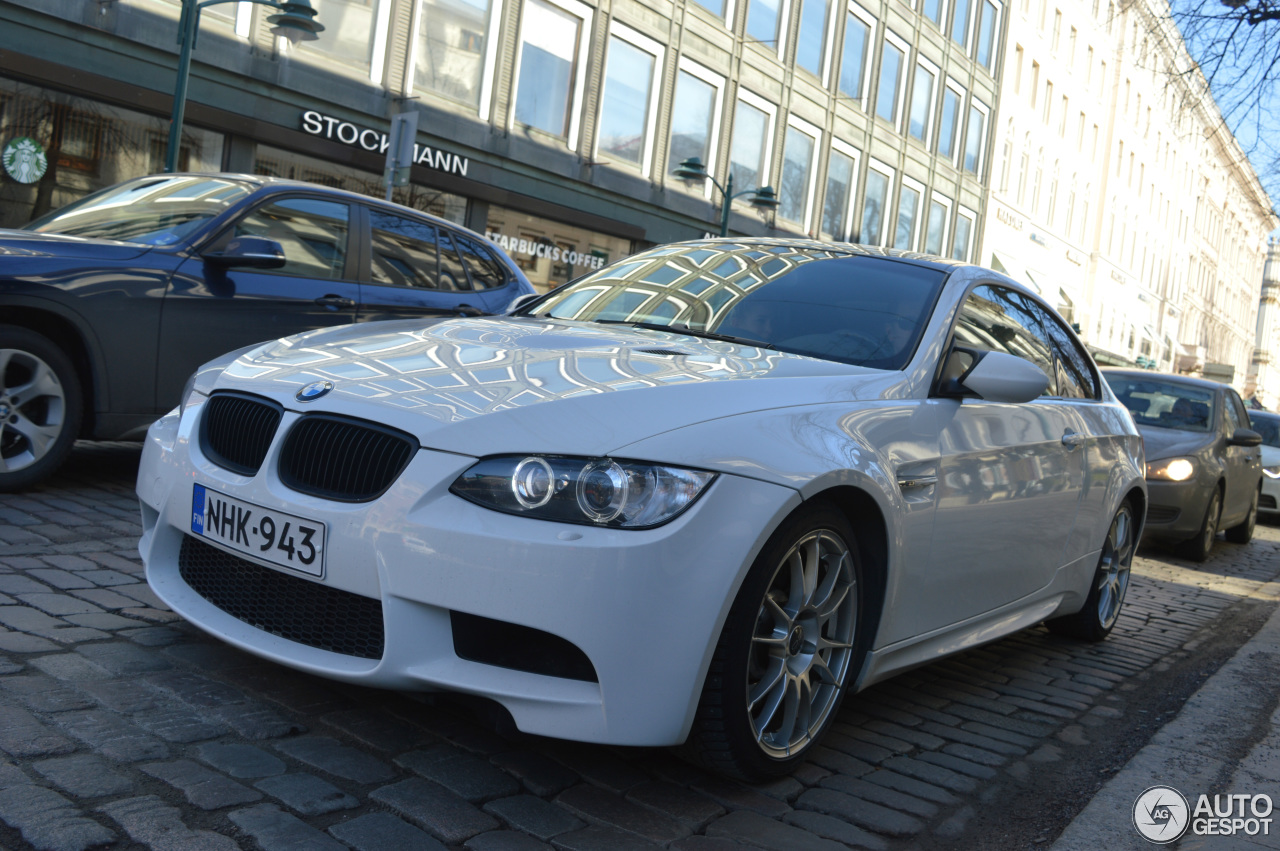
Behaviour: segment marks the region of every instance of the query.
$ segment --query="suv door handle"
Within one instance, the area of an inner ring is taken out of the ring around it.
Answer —
[[[352,299],[336,295],[330,294],[321,297],[317,297],[314,301],[317,305],[333,310],[355,307],[356,302]]]
[[[1061,437],[1061,443],[1069,449],[1073,449],[1084,444],[1086,439],[1084,435],[1074,432],[1068,431]]]

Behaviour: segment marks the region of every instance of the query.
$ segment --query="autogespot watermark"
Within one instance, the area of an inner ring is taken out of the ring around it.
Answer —
[[[1135,800],[1132,816],[1134,826],[1145,839],[1156,844],[1172,843],[1189,831],[1196,836],[1270,835],[1273,806],[1272,798],[1266,794],[1233,794],[1199,795],[1193,808],[1183,794],[1173,787],[1160,785],[1148,788]]]

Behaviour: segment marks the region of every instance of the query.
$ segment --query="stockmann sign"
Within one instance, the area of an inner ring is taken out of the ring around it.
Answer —
[[[370,128],[363,128],[335,117],[309,110],[302,113],[302,128],[306,133],[385,155],[390,143],[388,133]],[[469,160],[454,153],[415,143],[414,164],[466,177]]]

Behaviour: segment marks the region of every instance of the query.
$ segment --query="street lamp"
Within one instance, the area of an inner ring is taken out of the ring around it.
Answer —
[[[182,9],[179,27],[180,50],[176,82],[166,154],[165,172],[170,173],[176,171],[182,125],[183,125],[192,50],[195,46],[200,12],[204,7],[229,2],[250,2],[279,9],[279,13],[269,17],[268,22],[274,24],[271,33],[285,38],[295,45],[300,41],[316,40],[324,27],[314,19],[317,13],[308,0],[200,0],[182,0]]]
[[[732,201],[736,198],[746,195],[750,196],[749,203],[761,210],[769,210],[776,209],[779,203],[775,189],[769,186],[733,193],[733,175],[731,170],[723,187],[709,173],[699,157],[692,157],[682,161],[672,173],[677,177],[688,182],[709,180],[720,192],[722,197],[722,207],[720,237],[727,236],[729,215]]]

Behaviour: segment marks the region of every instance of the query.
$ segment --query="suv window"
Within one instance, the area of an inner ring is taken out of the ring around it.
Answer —
[[[1039,367],[1050,382],[1043,395],[1056,396],[1057,379],[1053,352],[1041,323],[1041,313],[1037,304],[1024,294],[1005,287],[984,284],[978,286],[966,297],[955,331],[955,340],[960,344],[986,350],[1005,352],[1027,360]]]
[[[371,242],[371,257],[370,272],[372,280],[379,284],[427,289],[438,289],[438,262],[436,244],[436,229],[427,222],[370,208]]]
[[[287,198],[262,205],[243,217],[234,227],[235,236],[252,235],[274,240],[282,246],[286,260],[284,267],[263,271],[270,273],[321,279],[339,280],[345,277],[350,214],[350,206],[345,203],[309,198]]]

